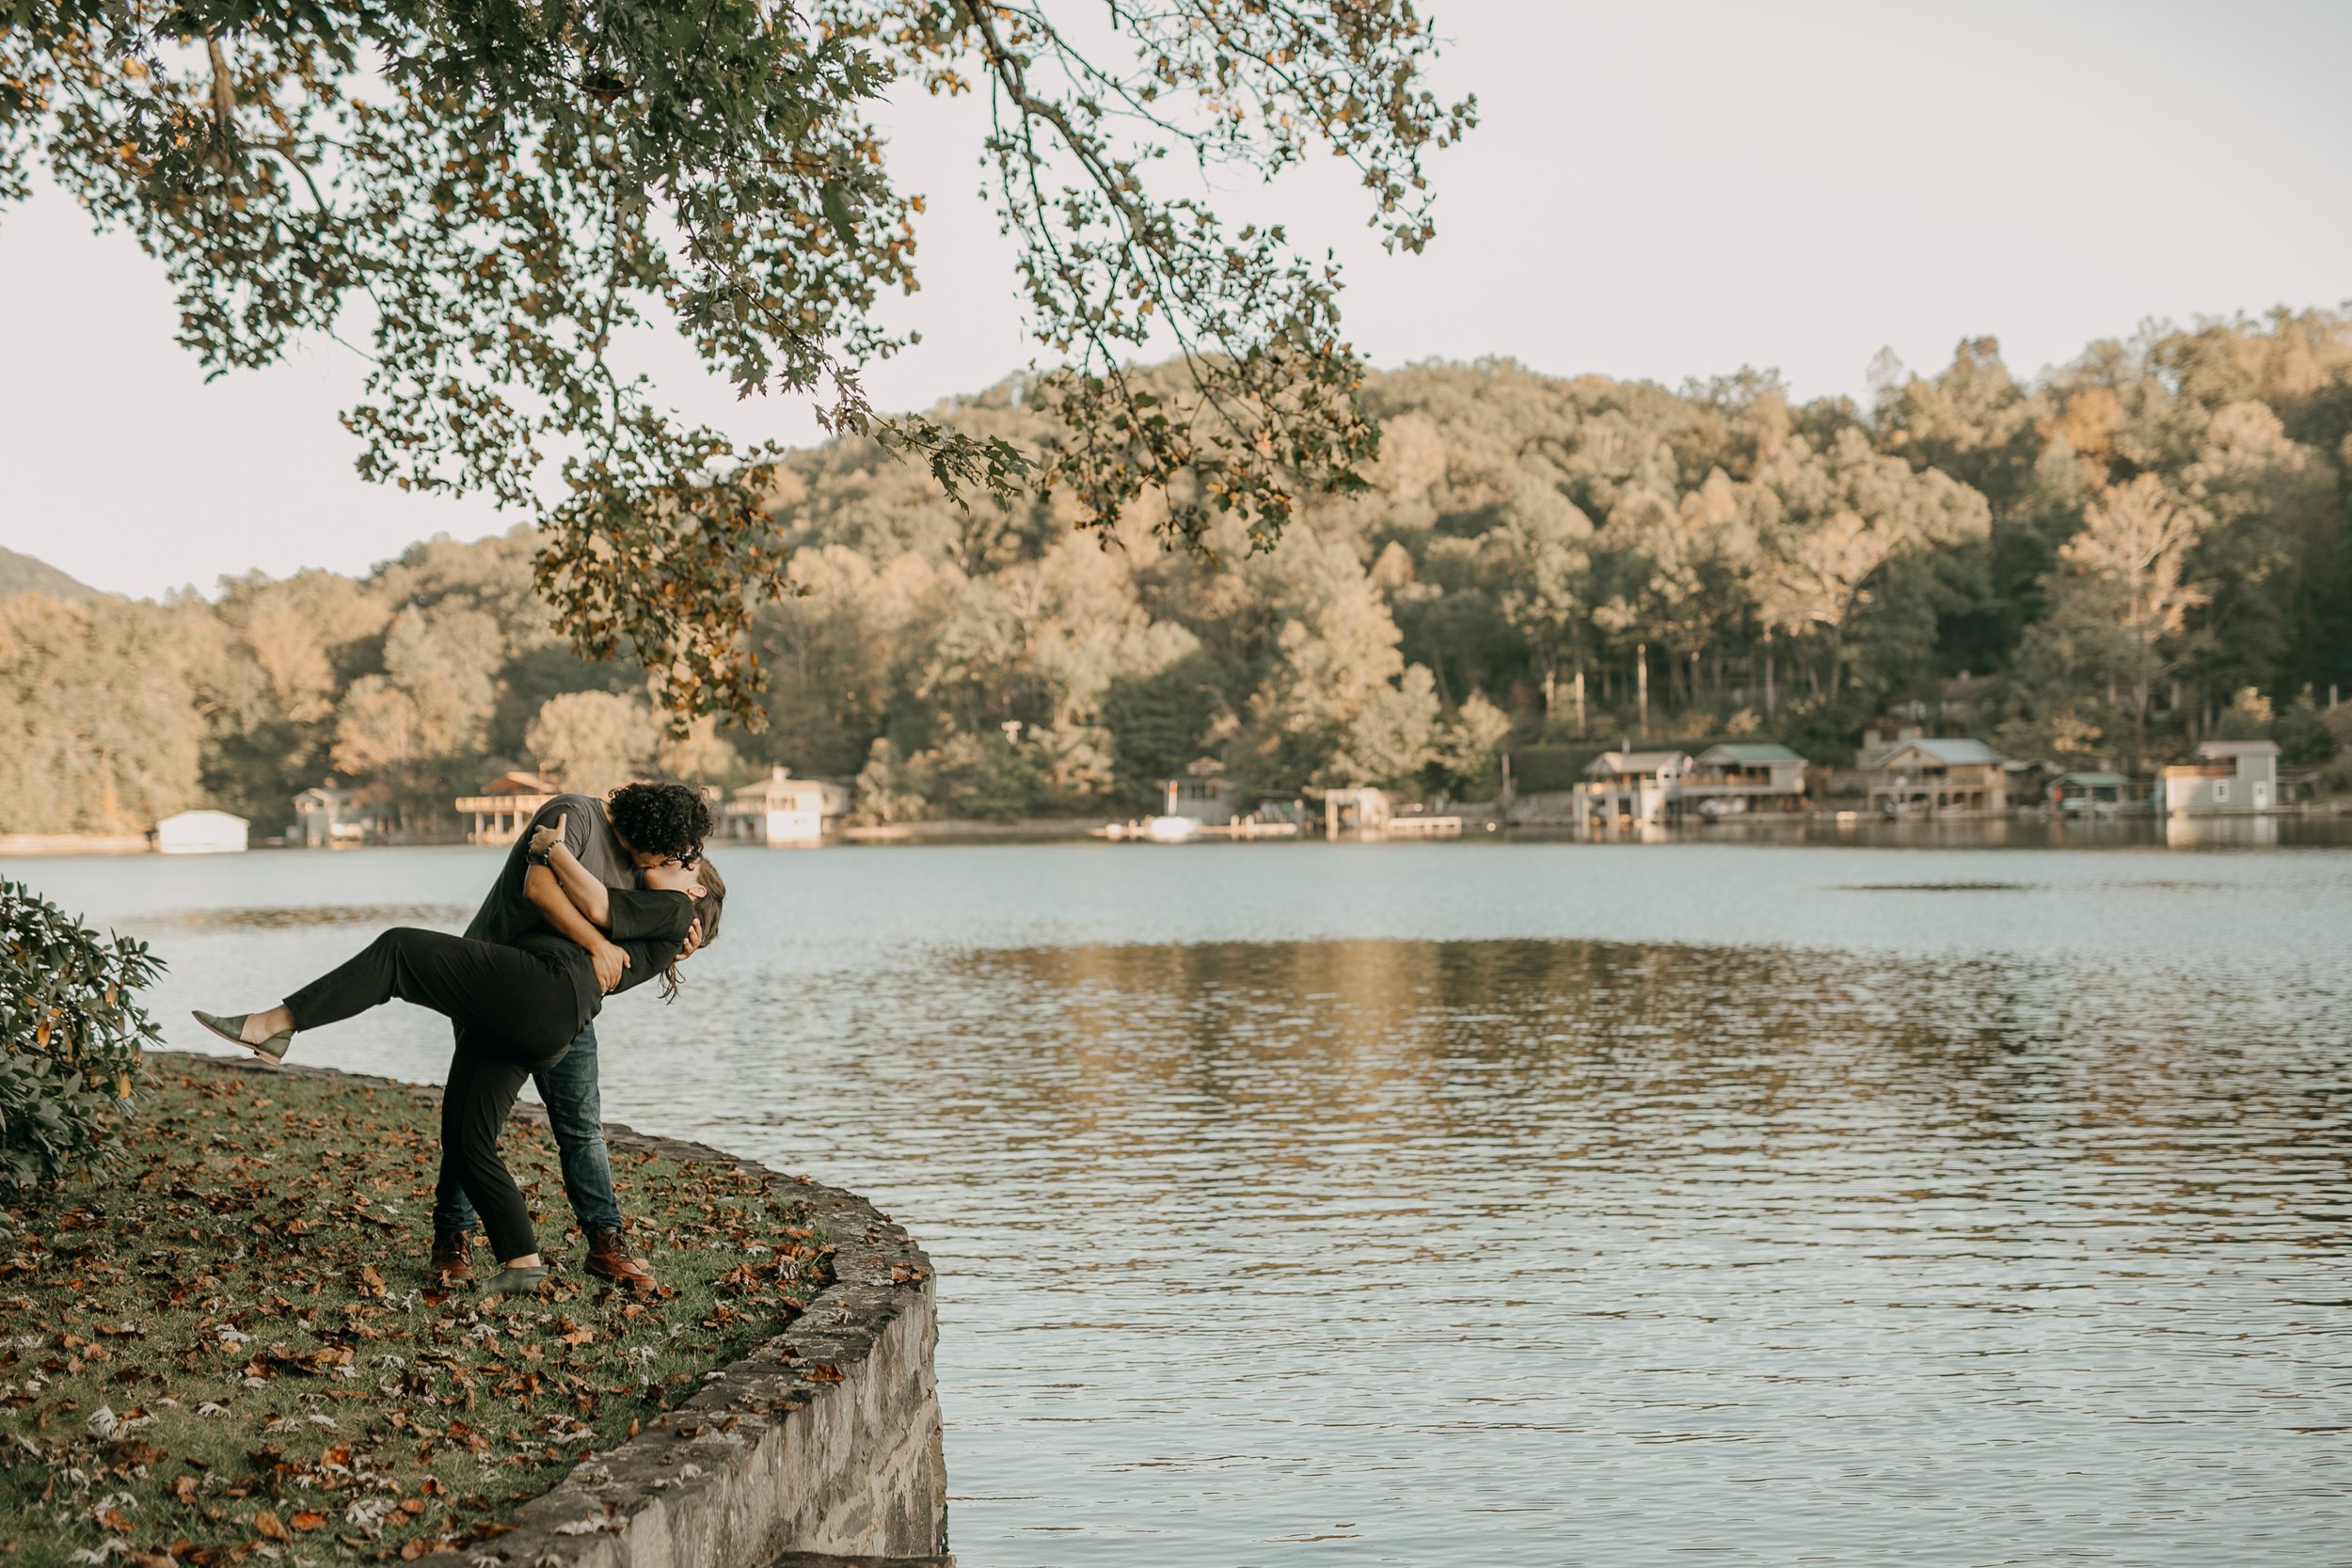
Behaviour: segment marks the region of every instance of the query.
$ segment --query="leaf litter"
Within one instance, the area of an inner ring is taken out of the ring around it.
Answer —
[[[438,1142],[431,1103],[363,1080],[271,1078],[151,1063],[119,1156],[0,1229],[0,1553],[10,1568],[406,1560],[504,1534],[506,1513],[700,1387],[706,1375],[782,1330],[830,1278],[832,1247],[802,1204],[755,1172],[650,1152],[615,1159],[615,1183],[661,1288],[637,1295],[583,1274],[551,1142],[540,1127],[510,1123],[503,1147],[558,1272],[542,1296],[494,1301],[437,1288],[425,1267]]]

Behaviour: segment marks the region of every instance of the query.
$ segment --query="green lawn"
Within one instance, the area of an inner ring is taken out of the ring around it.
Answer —
[[[615,1151],[615,1176],[637,1239],[663,1283],[659,1294],[636,1299],[581,1273],[549,1141],[538,1128],[511,1125],[505,1147],[559,1273],[549,1294],[486,1307],[469,1291],[438,1292],[423,1268],[437,1148],[431,1104],[364,1082],[242,1073],[151,1061],[119,1159],[70,1186],[0,1239],[0,1564],[307,1562],[402,1558],[490,1535],[515,1502],[545,1490],[584,1453],[614,1445],[652,1414],[690,1395],[704,1374],[785,1325],[827,1275],[830,1250],[801,1205],[732,1168]]]

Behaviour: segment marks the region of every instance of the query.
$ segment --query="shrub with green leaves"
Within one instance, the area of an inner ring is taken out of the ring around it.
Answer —
[[[112,935],[102,937],[23,884],[0,879],[0,1201],[18,1200],[104,1152],[137,1073],[143,1044],[161,1037],[133,995],[154,979],[163,966],[141,942]]]

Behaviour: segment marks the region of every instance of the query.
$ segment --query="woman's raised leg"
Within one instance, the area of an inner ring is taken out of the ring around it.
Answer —
[[[576,1001],[569,983],[534,956],[513,947],[421,928],[397,927],[385,931],[351,959],[287,996],[283,1005],[293,1028],[303,1031],[338,1022],[396,998],[438,1011],[463,1026],[503,1039],[518,1056],[557,1055],[577,1030]]]

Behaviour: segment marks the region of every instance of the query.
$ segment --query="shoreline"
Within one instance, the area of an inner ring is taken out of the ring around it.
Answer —
[[[1431,832],[1404,830],[1339,835],[1229,833],[1215,828],[1164,843],[1123,823],[1094,817],[1025,819],[1003,823],[961,819],[849,828],[817,842],[770,845],[727,841],[727,852],[984,844],[1156,844],[1219,842],[1310,843],[1433,842],[1623,843],[1661,837],[1677,842],[1741,842],[1796,832],[1869,832],[2005,828],[2106,830],[2144,826],[2158,832],[2215,826],[2328,822],[2352,818],[2352,800],[2330,800],[2261,810],[2224,810],[2160,815],[2145,811],[2102,814],[2063,814],[2038,807],[1895,816],[1866,809],[1836,808],[1736,816],[1705,821],[1580,827],[1565,818],[1513,817],[1486,802],[1461,809],[1457,832]],[[135,835],[0,835],[0,860],[119,858],[157,853],[145,839]],[[497,848],[453,837],[332,847],[255,843],[246,851],[336,854],[407,848]],[[172,855],[171,859],[209,859],[213,856]]]

